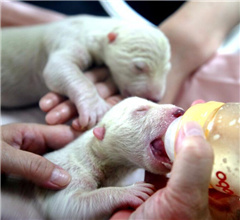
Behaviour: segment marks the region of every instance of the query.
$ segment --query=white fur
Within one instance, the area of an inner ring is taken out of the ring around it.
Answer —
[[[115,184],[135,168],[143,168],[153,173],[160,174],[166,174],[170,170],[165,166],[165,162],[154,155],[151,148],[152,141],[163,136],[168,126],[175,118],[174,113],[179,109],[175,106],[171,105],[161,105],[136,97],[132,97],[121,102],[108,111],[96,127],[105,127],[105,134],[103,140],[100,140],[94,136],[93,129],[88,131],[64,148],[45,155],[48,159],[62,167],[70,173],[72,177],[71,183],[63,190],[54,192],[37,189],[36,193],[28,203],[32,206],[33,201],[36,201],[36,207],[45,218],[52,219],[107,219],[116,209],[130,207],[135,208],[144,202],[153,192],[152,184],[142,183],[137,183],[131,186],[123,187],[114,187]]]
[[[6,28],[2,29],[2,107],[16,107],[23,106],[35,103],[49,90],[62,94],[70,98],[74,102],[77,107],[81,122],[84,127],[88,124],[94,125],[109,108],[105,101],[99,96],[93,84],[82,74],[87,69],[94,63],[98,65],[105,64],[109,67],[113,78],[120,91],[125,97],[130,96],[139,96],[156,101],[160,100],[164,92],[167,73],[170,67],[169,61],[170,57],[170,50],[168,41],[159,29],[147,26],[141,26],[109,18],[89,16],[75,16],[62,21],[49,24],[30,27],[12,28]],[[109,42],[108,37],[108,33],[115,33],[117,36],[113,42]]]

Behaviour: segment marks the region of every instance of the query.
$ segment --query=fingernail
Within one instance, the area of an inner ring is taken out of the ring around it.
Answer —
[[[46,99],[45,101],[45,105],[49,107],[53,107],[53,100],[51,99]]]
[[[67,185],[70,181],[71,180],[71,176],[64,170],[63,169],[55,168],[52,173],[50,180],[50,182],[61,187],[63,187]]]
[[[53,100],[51,99],[45,99],[40,101],[40,105],[43,109],[48,110],[52,108],[53,106]]]
[[[194,122],[188,122],[185,124],[183,126],[179,131],[178,137],[177,138],[176,147],[175,149],[177,154],[183,145],[182,143],[186,137],[188,137],[199,136],[204,138],[205,137],[203,131],[201,127],[198,123],[193,121]]]
[[[204,137],[203,129],[201,127],[197,122],[189,122],[185,124],[184,124],[183,128],[185,136],[189,137],[190,136],[199,136]]]
[[[50,124],[55,124],[59,122],[61,117],[60,113],[58,112],[51,112],[47,114],[46,119],[47,123]]]

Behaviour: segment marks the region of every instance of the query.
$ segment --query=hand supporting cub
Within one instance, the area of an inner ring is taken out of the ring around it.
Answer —
[[[77,111],[76,107],[72,101],[63,97],[63,96],[56,93],[51,92],[44,95],[41,99],[39,103],[41,110],[47,113],[45,119],[48,124],[53,125],[64,123],[70,120],[78,115],[78,111]],[[103,67],[99,67],[101,68],[96,68],[88,71],[83,74],[93,83],[94,83],[98,93],[111,107],[123,99],[121,95],[117,94],[117,88],[115,84],[114,84],[109,76],[109,72],[107,68]],[[72,127],[76,130],[82,130],[82,128],[77,117],[72,122]]]

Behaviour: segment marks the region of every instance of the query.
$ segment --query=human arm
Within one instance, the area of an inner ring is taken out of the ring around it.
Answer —
[[[70,182],[71,178],[69,174],[64,170],[46,159],[40,155],[47,152],[50,149],[58,149],[64,146],[75,138],[80,134],[71,129],[69,126],[63,125],[51,126],[36,124],[19,124],[13,124],[3,125],[1,128],[1,173],[21,176],[32,181],[38,185],[48,188],[57,189],[64,188]]]
[[[198,68],[213,56],[231,29],[240,22],[239,7],[239,2],[187,2],[171,16],[159,25],[159,27],[169,39],[171,46],[171,58],[172,68],[169,74],[167,84],[167,91],[161,103],[174,103],[177,94],[180,89],[183,82]]]
[[[26,3],[14,1],[2,1],[1,4],[1,25],[2,27],[9,26],[21,26],[32,25],[50,22],[60,20],[66,17],[64,14],[34,6]]]

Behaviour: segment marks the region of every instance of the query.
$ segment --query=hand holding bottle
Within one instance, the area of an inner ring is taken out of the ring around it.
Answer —
[[[132,214],[128,211],[116,213],[111,220],[118,219],[199,219],[211,219],[208,207],[208,184],[210,177],[213,159],[213,154],[212,149],[204,139],[202,130],[198,124],[190,122],[191,123],[186,124],[184,130],[184,136],[182,136],[177,149],[177,156],[172,168],[171,177],[166,186],[160,189],[136,210]],[[160,180],[155,177],[154,181]],[[154,180],[149,177],[149,181]]]
[[[185,114],[174,121],[169,127],[165,136],[165,148],[167,153],[172,161],[176,155],[174,148],[176,144],[175,138],[181,136],[182,132],[178,130],[188,121],[195,121],[199,123],[204,133],[206,139],[213,149],[214,151],[214,164],[210,184],[214,188],[219,191],[227,194],[240,196],[240,186],[239,182],[240,174],[239,148],[240,138],[240,103],[226,103],[226,104],[219,102],[210,102],[194,105],[187,110]]]
[[[208,189],[211,175],[213,160],[213,149],[206,140],[202,127],[197,122],[188,121],[180,128],[176,143],[176,152],[177,156],[174,162],[171,177],[169,180],[162,176],[157,176],[146,172],[145,180],[155,185],[159,190],[152,196],[134,212],[129,210],[120,211],[113,216],[111,220],[120,219],[216,219],[220,220],[235,219],[239,219],[240,207],[240,200],[239,196],[235,196],[222,193],[213,189]],[[234,112],[239,115],[239,111]],[[225,103],[221,103],[219,106],[223,105]],[[198,102],[192,103],[197,105]]]

